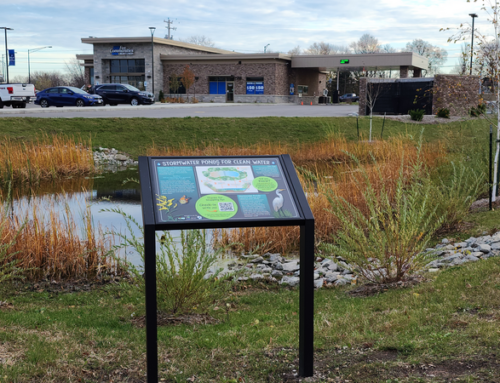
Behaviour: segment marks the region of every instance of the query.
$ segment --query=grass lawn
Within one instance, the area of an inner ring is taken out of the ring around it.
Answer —
[[[315,376],[311,382],[497,382],[500,375],[500,257],[424,275],[425,281],[413,287],[386,291],[372,297],[354,298],[347,295],[348,288],[322,289],[315,293]],[[0,382],[144,382],[146,361],[145,329],[137,324],[144,313],[144,297],[130,289],[127,282],[116,283],[86,291],[63,292],[59,283],[47,285],[0,285]],[[164,382],[298,382],[298,290],[260,283],[241,287],[207,313],[218,322],[162,326],[158,328],[160,377]],[[92,137],[92,146],[113,147],[137,157],[152,146],[201,146],[212,143],[224,145],[248,145],[273,141],[296,144],[320,141],[334,130],[353,140],[357,139],[356,118],[272,118],[250,119],[194,118],[170,119],[56,119],[10,118],[0,119],[0,135],[24,141],[46,133]],[[424,141],[441,141],[452,159],[478,155],[483,162],[488,149],[489,122],[481,119],[438,125],[405,124],[387,119],[383,138],[405,134],[417,139],[424,127]],[[500,212],[496,211],[470,213],[464,231],[445,235],[460,238],[499,228]],[[368,137],[369,119],[360,119],[361,137]],[[374,137],[380,137],[382,118],[374,119]]]
[[[22,140],[28,140],[44,133],[77,136],[84,138],[92,138],[93,147],[113,147],[137,157],[154,144],[159,147],[185,145],[189,147],[202,146],[207,144],[230,145],[250,145],[258,143],[277,142],[292,144],[315,142],[324,138],[332,128],[345,135],[347,139],[357,139],[356,117],[336,118],[289,118],[283,117],[239,118],[194,118],[147,119],[143,118],[121,119],[117,118],[95,119],[73,118],[69,119],[31,118],[0,118],[0,137],[7,136]],[[407,124],[397,121],[386,119],[384,130],[384,138],[403,134],[418,137],[425,126],[424,139],[429,141],[448,138],[453,140],[458,136],[473,139],[480,136],[487,139],[489,123],[482,119],[476,119],[466,122],[462,121],[436,125]],[[369,119],[365,117],[359,120],[360,135],[368,138],[369,128]],[[381,135],[382,118],[374,118],[373,137],[377,140]]]
[[[432,382],[449,381],[472,382],[497,381],[500,371],[499,355],[500,285],[500,259],[491,259],[427,275],[428,280],[412,288],[389,291],[372,297],[350,298],[340,289],[317,291],[315,301],[315,381],[388,382]],[[132,319],[144,313],[144,298],[122,286],[116,284],[88,292],[57,293],[57,285],[48,291],[28,289],[12,290],[3,285],[2,296],[14,306],[0,308],[0,382],[68,382],[80,378],[82,382],[144,382],[145,366],[145,330],[135,325]],[[294,371],[298,369],[298,291],[270,285],[259,285],[232,294],[225,300],[233,306],[228,313],[222,308],[208,312],[220,323],[170,326],[159,327],[160,378],[169,382],[270,382],[295,381]]]

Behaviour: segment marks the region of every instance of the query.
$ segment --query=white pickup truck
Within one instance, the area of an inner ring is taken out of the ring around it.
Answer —
[[[5,106],[11,106],[14,108],[25,108],[27,103],[32,99],[36,98],[35,89],[34,84],[0,84],[0,110]]]

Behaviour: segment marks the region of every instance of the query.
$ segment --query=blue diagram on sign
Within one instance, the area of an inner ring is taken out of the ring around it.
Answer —
[[[10,49],[8,50],[9,58],[9,66],[15,66],[15,51],[14,49]]]

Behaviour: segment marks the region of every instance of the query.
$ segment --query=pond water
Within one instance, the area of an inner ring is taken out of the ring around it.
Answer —
[[[76,223],[81,237],[85,238],[85,213],[90,211],[95,229],[106,232],[113,231],[128,235],[130,234],[125,218],[119,213],[108,211],[112,209],[119,209],[138,223],[142,228],[142,216],[140,192],[140,185],[136,182],[131,181],[124,183],[124,181],[139,178],[137,168],[130,168],[123,170],[111,171],[88,177],[69,178],[55,182],[43,183],[35,188],[17,187],[12,190],[12,214],[22,217],[28,215],[31,219],[34,213],[45,222],[49,222],[51,212],[64,221],[69,210]],[[130,247],[120,254],[135,265],[142,265],[142,260],[138,253]],[[139,238],[143,236],[141,230],[136,225],[131,225],[133,235]],[[180,231],[171,231],[172,235],[176,239],[180,238]],[[211,232],[207,230],[207,240],[211,242]],[[122,242],[115,236],[115,244]]]

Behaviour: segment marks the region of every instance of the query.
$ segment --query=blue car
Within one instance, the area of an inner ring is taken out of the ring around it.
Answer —
[[[70,87],[60,86],[58,87],[48,88],[37,93],[34,103],[41,106],[43,108],[47,108],[50,106],[62,107],[63,106],[74,106],[81,107],[88,106],[103,105],[103,101],[102,96],[90,94],[76,87]]]

